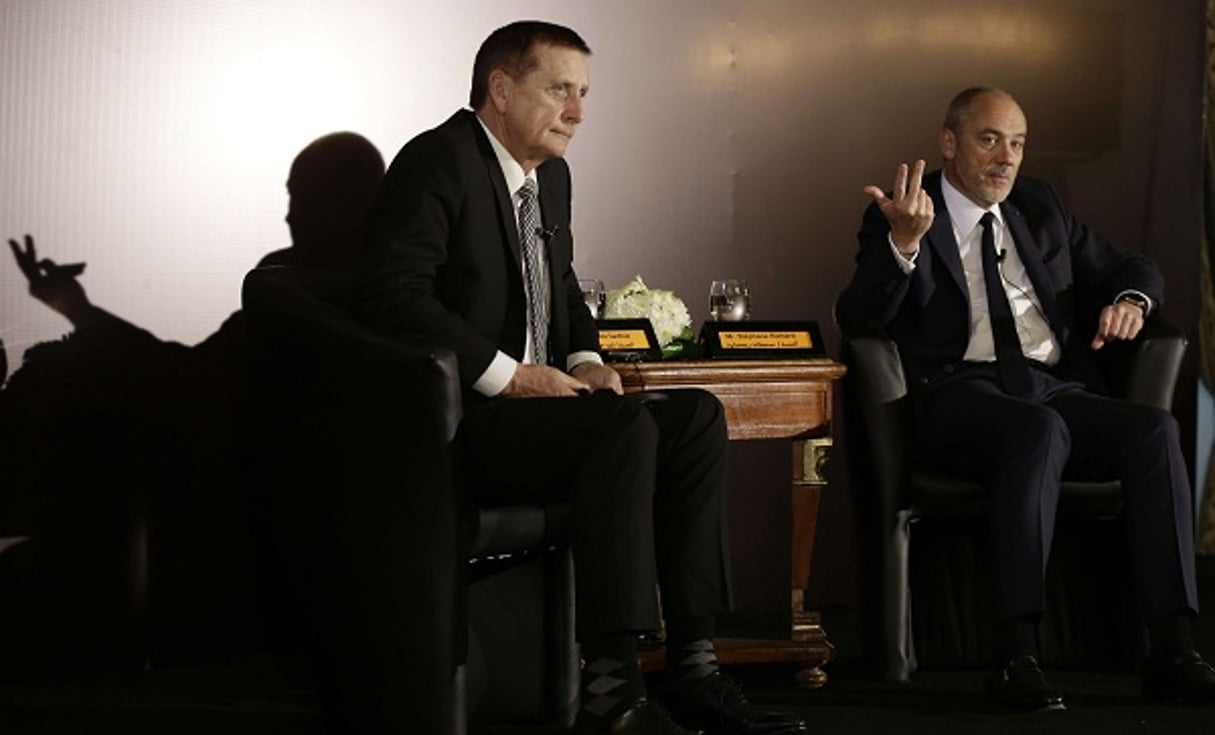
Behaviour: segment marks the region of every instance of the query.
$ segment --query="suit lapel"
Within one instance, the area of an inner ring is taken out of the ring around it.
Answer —
[[[508,249],[516,266],[521,267],[520,245],[518,235],[518,224],[511,194],[507,189],[500,163],[486,134],[474,113],[466,113],[474,136],[481,159],[492,187],[501,228],[504,233]]]
[[[558,188],[552,176],[546,176],[544,167],[539,167],[537,171],[537,180],[540,185],[539,189],[541,212],[542,227],[548,235],[543,237],[546,251],[548,252],[547,263],[551,283],[558,284],[558,277],[553,270],[554,263],[558,260],[552,256],[552,249],[562,237],[569,234],[560,232],[558,228],[554,227],[553,214],[560,211],[559,194]],[[551,289],[554,293],[555,298],[555,289]]]
[[[550,346],[554,355],[560,362],[568,349],[567,327],[568,315],[565,306],[567,296],[563,274],[557,271],[557,264],[570,262],[567,256],[558,257],[555,251],[571,241],[567,223],[559,222],[554,219],[555,215],[565,211],[562,196],[568,196],[568,187],[561,185],[552,168],[542,164],[536,171],[539,187],[542,227],[548,234],[543,237],[546,255],[546,266],[549,274],[550,316]]]
[[[952,222],[941,190],[940,173],[925,181],[924,187],[929,193],[933,200],[935,215],[933,223],[926,237],[934,257],[940,258],[961,294],[967,295],[967,285],[960,257],[959,247],[953,231]]]
[[[1044,254],[1042,246],[1033,235],[1025,218],[1018,208],[1007,201],[1001,205],[1001,209],[1012,236],[1020,258],[1048,321],[1057,334],[1063,334],[1054,295],[1058,290],[1044,262]]]
[[[555,229],[552,218],[552,213],[559,211],[560,204],[558,187],[551,176],[543,175],[544,169],[542,167],[537,169],[537,179],[540,186],[540,197],[542,226],[546,231],[555,235],[559,230]]]

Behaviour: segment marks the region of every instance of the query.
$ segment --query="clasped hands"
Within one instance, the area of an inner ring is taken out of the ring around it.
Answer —
[[[911,167],[901,162],[896,170],[894,188],[889,198],[879,186],[869,185],[864,187],[863,192],[874,200],[890,225],[890,237],[900,254],[909,259],[917,253],[920,241],[931,227],[935,217],[933,201],[921,185],[926,162],[920,158]],[[1127,302],[1120,302],[1105,306],[1099,316],[1097,331],[1089,346],[1096,351],[1109,342],[1134,339],[1142,329],[1144,321],[1144,311],[1140,306]]]
[[[512,377],[500,395],[509,398],[544,397],[571,397],[599,390],[610,390],[619,395],[623,393],[622,385],[619,374],[613,368],[591,361],[576,364],[570,374],[546,365],[518,364]]]

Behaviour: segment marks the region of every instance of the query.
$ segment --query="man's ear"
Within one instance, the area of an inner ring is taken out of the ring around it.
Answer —
[[[488,90],[490,100],[497,112],[504,113],[509,99],[513,91],[513,80],[503,70],[495,69],[490,74],[488,80]]]
[[[942,128],[939,141],[940,152],[945,160],[952,160],[956,154],[957,138],[955,132],[947,128]]]

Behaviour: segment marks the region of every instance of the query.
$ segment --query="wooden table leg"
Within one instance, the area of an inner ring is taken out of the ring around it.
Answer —
[[[827,485],[823,473],[832,440],[828,437],[793,441],[791,605],[791,640],[805,651],[804,667],[796,672],[795,679],[799,687],[816,689],[826,683],[828,676],[821,668],[831,659],[834,649],[821,625],[819,614],[805,610],[805,592],[810,576],[821,490]]]
[[[804,597],[810,573],[817,521],[819,499],[826,484],[822,472],[832,442],[828,437],[793,441],[791,620],[791,633],[788,639],[717,639],[717,658],[724,665],[763,663],[788,663],[796,666],[795,681],[801,688],[817,688],[825,684],[828,678],[822,667],[832,659],[834,649],[821,625],[819,613],[805,610]],[[641,651],[640,660],[643,671],[649,673],[661,670],[665,665],[663,647],[657,647]]]

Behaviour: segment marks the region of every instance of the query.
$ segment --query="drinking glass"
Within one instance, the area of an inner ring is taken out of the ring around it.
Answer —
[[[742,321],[750,318],[750,294],[746,279],[732,278],[712,281],[709,293],[709,318],[713,321]]]
[[[594,319],[599,319],[603,318],[606,301],[606,293],[603,282],[597,279],[579,279],[579,284],[587,307]]]

